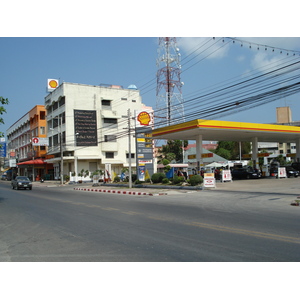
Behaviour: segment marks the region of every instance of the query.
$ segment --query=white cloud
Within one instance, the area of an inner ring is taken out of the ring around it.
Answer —
[[[300,51],[300,37],[243,37],[238,39],[248,42],[243,45],[249,44],[247,45],[251,44],[252,54],[249,59],[251,59],[250,64],[253,69],[263,72],[268,72],[279,67],[285,59],[287,59],[293,55],[293,52],[289,52],[285,50],[291,50]]]
[[[283,57],[278,55],[272,56],[270,56],[270,54],[263,52],[257,52],[254,56],[251,62],[253,69],[258,70],[262,72],[268,72],[272,70],[272,69],[276,69],[281,62],[282,58]]]

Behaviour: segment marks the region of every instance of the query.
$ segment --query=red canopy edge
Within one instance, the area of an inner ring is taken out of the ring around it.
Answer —
[[[48,163],[43,161],[45,160],[39,159],[34,159],[36,160],[32,160],[21,162],[22,163],[17,163],[17,165],[41,165],[46,164]]]

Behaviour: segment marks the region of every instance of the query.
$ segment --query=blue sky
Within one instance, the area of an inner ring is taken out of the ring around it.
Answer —
[[[158,36],[176,36],[182,60],[199,46],[207,41],[207,36],[237,36],[246,41],[242,48],[239,42],[234,43],[230,41],[227,46],[221,47],[222,42],[210,46],[207,52],[194,58],[187,66],[183,64],[181,78],[184,83],[182,90],[183,98],[187,100],[202,94],[207,90],[215,89],[234,81],[241,81],[247,72],[259,73],[263,71],[264,66],[277,66],[277,61],[286,55],[285,51],[281,56],[278,51],[249,48],[250,43],[254,43],[292,50],[300,51],[300,37],[277,38],[276,36],[293,36],[290,26],[274,23],[281,30],[268,30],[264,27],[254,29],[248,26],[236,26],[244,18],[236,13],[231,19],[221,3],[222,11],[214,11],[214,16],[206,17],[204,11],[214,9],[213,5],[204,7],[200,18],[194,20],[196,13],[189,10],[190,17],[186,14],[180,19],[183,24],[172,23],[171,30],[161,30],[167,26],[160,14],[156,20],[151,19],[152,23],[146,23],[150,20],[148,15],[143,17],[130,7],[130,17],[135,13],[135,18],[124,18],[131,3],[136,4],[136,1],[127,1],[128,7],[121,3],[118,11],[114,11],[113,17],[101,15],[99,22],[95,18],[97,13],[89,10],[90,15],[84,18],[75,18],[80,14],[84,14],[86,7],[81,5],[72,8],[72,14],[62,14],[68,10],[66,2],[60,2],[60,9],[52,10],[48,7],[41,7],[44,18],[35,11],[25,17],[23,13],[14,11],[14,20],[4,14],[4,23],[13,24],[15,20],[21,21],[19,26],[0,31],[0,95],[9,99],[10,103],[6,108],[8,113],[3,116],[6,125],[0,125],[0,131],[4,131],[37,104],[44,104],[47,79],[53,78],[68,82],[96,85],[101,83],[121,85],[125,88],[134,83],[141,91],[143,102],[147,105],[155,108],[156,100],[155,88],[156,64],[158,44]],[[276,121],[276,106],[291,106],[293,121],[300,120],[300,108],[299,93],[248,111],[221,117],[216,119],[239,121],[268,123]],[[249,9],[253,16],[251,22],[264,15],[264,25],[273,21],[272,17],[268,20],[261,10]],[[63,23],[45,19],[46,12],[56,14],[56,19],[63,18]],[[148,9],[152,17],[156,14],[155,5]],[[7,11],[13,9],[13,4],[6,4]],[[282,11],[280,7],[274,12],[274,17]],[[106,4],[105,8],[112,9],[113,4]],[[213,52],[212,56],[202,59],[208,54]],[[182,8],[181,13],[186,12],[186,8]],[[203,24],[210,25],[208,30]],[[251,38],[262,35],[267,37]],[[188,31],[182,24],[187,25]]]
[[[9,99],[10,103],[7,107],[7,114],[4,115],[5,125],[1,125],[1,131],[5,130],[37,104],[43,104],[46,93],[47,78],[55,78],[61,81],[97,85],[101,83],[121,85],[125,88],[134,83],[141,91],[143,101],[146,105],[155,107],[156,102],[155,79],[157,68],[156,63],[158,43],[158,38],[154,37],[85,37],[81,38],[75,37],[43,37],[1,37],[0,42],[0,69],[1,95]],[[184,83],[182,90],[184,100],[202,94],[208,88],[217,89],[227,80],[242,80],[245,72],[253,71],[260,72],[265,65],[270,65],[271,61],[286,58],[286,53],[280,55],[278,48],[275,54],[270,50],[258,50],[252,45],[252,49],[248,48],[251,42],[282,48],[300,51],[300,38],[248,38],[243,37],[239,39],[247,41],[242,47],[239,42],[227,41],[228,45],[221,48],[222,42],[215,44],[218,51],[214,52],[214,48],[210,47],[207,52],[193,59],[186,67],[183,63],[181,79]],[[286,98],[284,98],[248,111],[221,117],[226,120],[269,123],[276,121],[276,106],[291,106],[293,120],[300,120],[299,93]],[[192,38],[184,37],[176,39],[182,59],[205,42],[209,38]],[[204,56],[213,52],[211,56],[202,60]]]

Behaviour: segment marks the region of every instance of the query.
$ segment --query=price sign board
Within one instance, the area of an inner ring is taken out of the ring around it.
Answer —
[[[204,173],[204,187],[211,187],[216,188],[216,183],[214,175],[214,173]]]

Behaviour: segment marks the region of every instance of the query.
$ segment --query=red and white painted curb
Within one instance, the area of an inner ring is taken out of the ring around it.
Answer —
[[[115,194],[130,195],[141,195],[156,196],[167,195],[167,193],[153,193],[139,192],[131,191],[113,190],[100,189],[88,188],[74,188],[74,190],[84,191],[93,192],[99,192]]]

